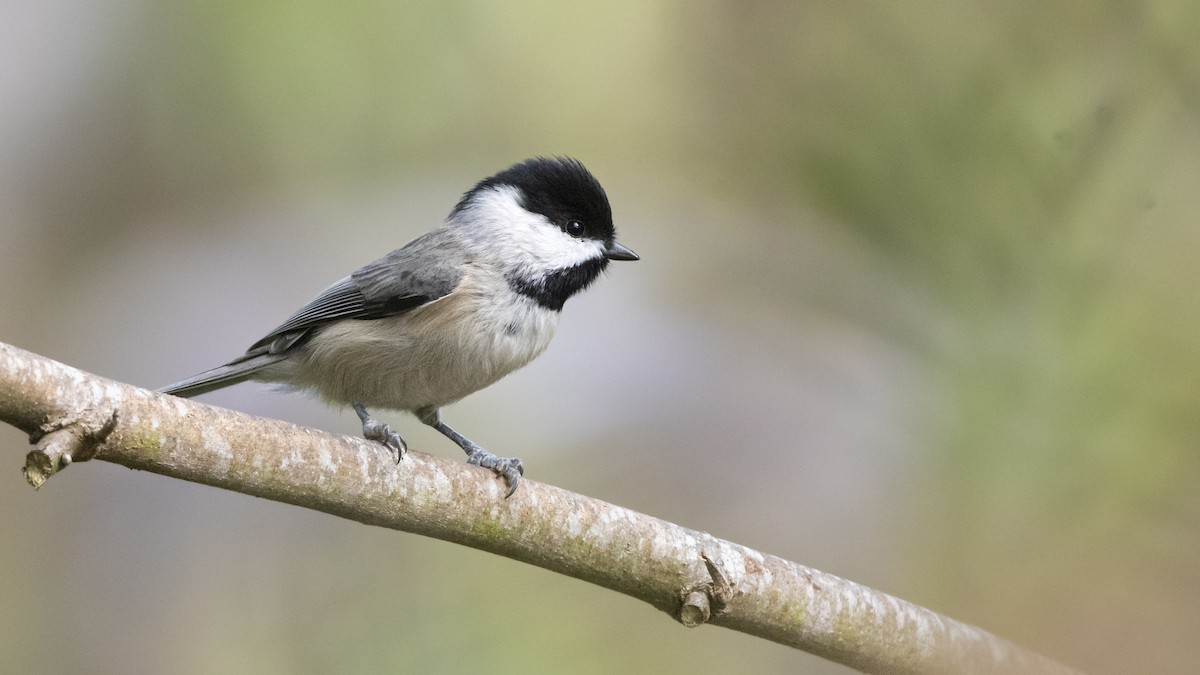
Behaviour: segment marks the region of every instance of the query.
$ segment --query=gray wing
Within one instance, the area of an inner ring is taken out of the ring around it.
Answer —
[[[159,390],[179,396],[190,397],[254,378],[260,371],[287,358],[287,351],[319,327],[342,319],[377,319],[400,314],[434,301],[451,293],[461,280],[463,267],[470,259],[443,230],[434,230],[333,284],[276,329],[250,347],[245,354],[225,364]]]
[[[278,327],[251,346],[247,354],[258,352],[265,346],[270,353],[284,352],[315,328],[343,319],[377,319],[401,314],[434,301],[450,293],[461,280],[463,266],[468,260],[461,248],[441,230],[435,230],[367,265],[329,287]]]

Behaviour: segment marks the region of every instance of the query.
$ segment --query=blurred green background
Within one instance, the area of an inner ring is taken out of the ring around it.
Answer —
[[[642,255],[569,303],[553,348],[528,368],[444,412],[450,422],[497,453],[522,455],[531,477],[675,521],[876,587],[1097,673],[1192,673],[1200,669],[1200,226],[1200,5],[1194,2],[613,2],[609,3],[4,1],[0,22],[0,339],[111,378],[157,387],[233,357],[330,282],[435,225],[474,181],[532,154],[577,155],[607,186],[623,241]],[[0,427],[9,469],[0,485],[0,671],[13,673],[574,672],[847,672],[812,656],[715,627],[686,630],[642,603],[492,555],[97,462],[72,468],[35,494],[19,476],[24,436]],[[354,415],[244,384],[201,400],[345,433],[358,433]],[[419,450],[458,457],[453,445],[401,414],[389,416]]]

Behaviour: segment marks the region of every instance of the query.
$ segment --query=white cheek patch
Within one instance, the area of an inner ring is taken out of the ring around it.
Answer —
[[[467,224],[467,235],[491,256],[497,257],[508,265],[546,271],[569,267],[604,256],[604,243],[595,240],[571,237],[540,214],[529,212],[521,206],[519,190],[511,186],[499,186],[476,196],[474,204],[459,219]]]

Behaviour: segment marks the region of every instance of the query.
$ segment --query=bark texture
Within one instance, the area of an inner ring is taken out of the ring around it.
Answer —
[[[712,623],[795,647],[869,673],[1068,673],[1070,669],[971,626],[864,586],[694,530],[532,480],[524,480],[512,498],[504,499],[504,485],[489,471],[444,458],[409,451],[398,465],[375,443],[265,419],[157,393],[95,376],[0,342],[0,419],[29,433],[37,446],[26,459],[26,476],[35,487],[69,464],[93,458],[321,511],[360,522],[440,538],[519,560],[640,598],[689,626]]]

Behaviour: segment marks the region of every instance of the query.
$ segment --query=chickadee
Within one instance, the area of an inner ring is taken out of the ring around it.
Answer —
[[[457,202],[444,224],[333,284],[235,360],[160,390],[186,398],[248,380],[277,383],[313,392],[330,404],[351,405],[361,419],[364,437],[385,444],[398,462],[408,448],[399,434],[371,417],[366,407],[410,411],[461,447],[471,463],[491,470],[507,482],[507,497],[517,489],[524,467],[519,459],[497,457],[440,421],[439,409],[491,384],[531,361],[548,347],[565,301],[594,282],[611,260],[632,261],[640,258],[616,240],[610,205],[602,186],[579,161],[567,158],[533,158],[480,181]]]

